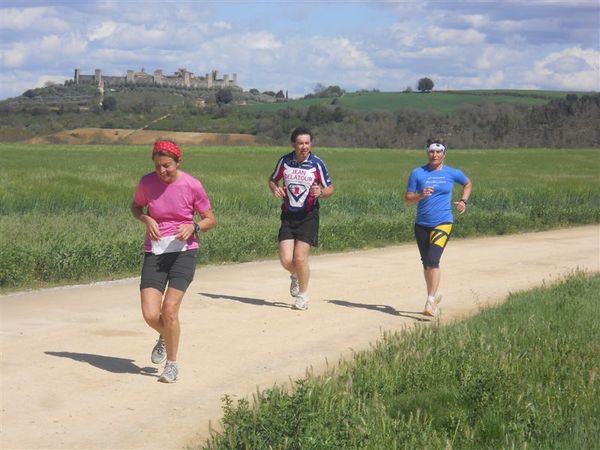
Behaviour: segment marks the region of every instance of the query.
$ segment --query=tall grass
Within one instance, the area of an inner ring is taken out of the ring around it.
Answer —
[[[143,226],[131,217],[129,207],[137,180],[153,168],[148,146],[36,146],[17,144],[1,144],[0,151],[3,162],[0,183],[0,289],[14,289],[49,284],[114,278],[137,273],[141,262]],[[600,163],[598,150],[450,150],[447,164],[464,169],[475,185],[467,213],[456,218],[455,236],[490,235],[600,222]],[[336,195],[322,202],[321,251],[336,251],[411,241],[415,209],[404,205],[403,196],[407,179],[412,168],[425,163],[425,152],[413,150],[316,149],[316,153],[326,161],[336,187]],[[274,256],[277,250],[276,240],[279,205],[267,189],[267,180],[277,159],[287,148],[184,147],[183,169],[203,181],[219,223],[217,228],[202,237],[201,262],[234,262]]]
[[[252,405],[245,399],[235,403],[227,396],[224,400],[223,431],[214,434],[204,447],[211,449],[412,449],[419,448],[438,449],[457,448],[461,449],[504,448],[600,449],[600,380],[599,376],[600,322],[596,319],[599,306],[600,276],[589,277],[577,274],[559,285],[510,296],[505,304],[482,312],[470,320],[445,326],[421,327],[385,336],[372,350],[359,353],[350,362],[342,362],[324,375],[297,380],[292,390],[276,387],[256,394]]]

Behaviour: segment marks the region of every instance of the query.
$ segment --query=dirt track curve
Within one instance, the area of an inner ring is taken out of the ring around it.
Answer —
[[[365,347],[379,338],[382,332],[428,322],[422,314],[424,284],[415,244],[387,248],[312,257],[311,305],[306,313],[290,309],[287,278],[276,260],[234,265],[201,267],[186,296],[181,313],[180,380],[171,386],[156,382],[157,368],[148,361],[156,335],[143,324],[139,308],[137,279],[81,286],[41,290],[1,296],[1,448],[6,449],[100,449],[181,448],[208,436],[209,419],[215,426],[221,415],[221,397],[227,393],[239,398],[266,387],[303,376],[309,365],[318,370]],[[599,272],[600,227],[596,225],[531,234],[451,241],[442,259],[443,322],[471,314],[484,305],[501,301],[510,293],[554,281],[577,269]]]

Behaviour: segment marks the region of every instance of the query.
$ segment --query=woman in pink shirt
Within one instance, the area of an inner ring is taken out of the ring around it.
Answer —
[[[152,154],[155,170],[141,178],[137,186],[131,208],[133,216],[145,224],[146,228],[144,248],[145,253],[140,286],[142,312],[146,323],[159,333],[159,338],[152,352],[151,359],[153,363],[160,364],[166,359],[165,369],[157,381],[166,382],[175,382],[178,376],[177,355],[180,334],[179,311],[183,297],[194,276],[199,250],[198,238],[201,232],[207,231],[216,225],[210,202],[200,181],[179,169],[182,158],[181,150],[173,141],[159,140],[154,145]],[[200,221],[194,221],[195,212],[199,215]]]

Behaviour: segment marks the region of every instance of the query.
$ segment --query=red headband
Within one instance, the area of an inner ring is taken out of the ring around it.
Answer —
[[[179,148],[176,144],[170,141],[161,140],[154,142],[153,153],[162,151],[170,153],[176,156],[177,160],[180,160],[182,156],[181,150]]]

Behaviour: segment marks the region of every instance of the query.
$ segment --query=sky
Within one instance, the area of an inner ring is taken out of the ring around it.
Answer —
[[[75,67],[83,74],[93,74],[99,68],[106,75],[125,75],[128,69],[152,72],[160,68],[166,76],[183,67],[200,77],[216,69],[220,75],[237,73],[238,84],[246,90],[285,91],[293,98],[314,92],[316,85],[337,85],[349,92],[360,90],[402,91],[408,87],[415,89],[420,78],[427,77],[433,80],[435,90],[488,89],[523,89],[600,91],[600,0],[406,1],[357,1],[347,0],[249,1],[55,0],[1,0],[0,9],[0,99],[18,96],[28,89],[72,79]]]

